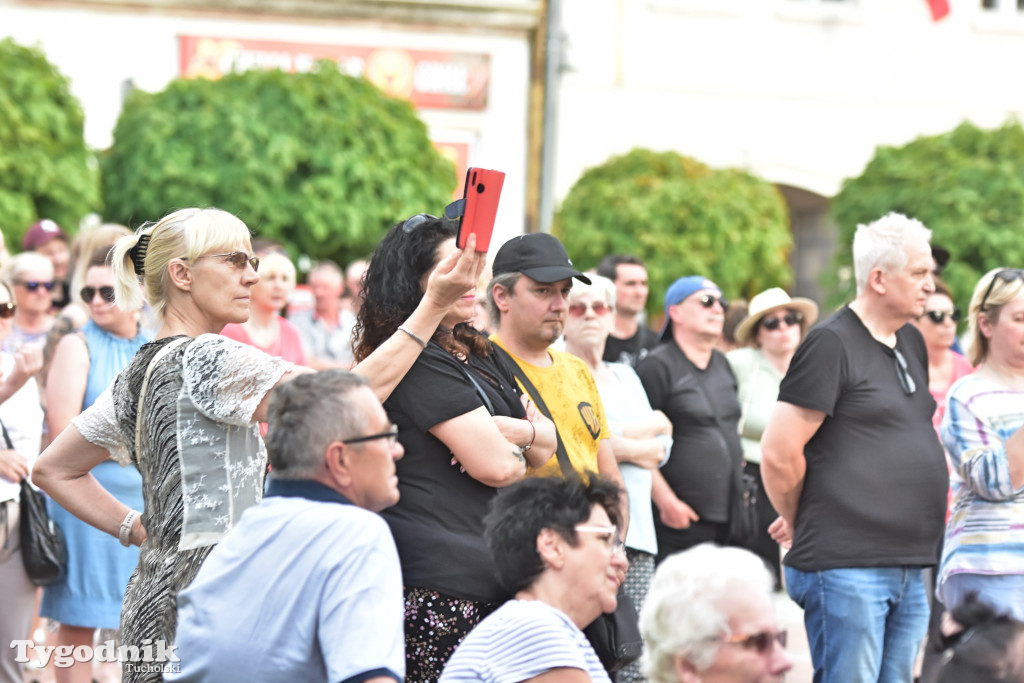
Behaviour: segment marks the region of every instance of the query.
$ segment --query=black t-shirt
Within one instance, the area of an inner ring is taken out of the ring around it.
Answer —
[[[736,380],[724,355],[715,350],[705,370],[697,369],[674,341],[667,341],[653,348],[636,369],[653,408],[662,410],[673,424],[673,444],[669,459],[660,471],[678,498],[693,508],[703,521],[728,522],[730,484],[735,469],[742,467],[742,450],[737,428],[742,408],[738,402]],[[704,383],[708,399],[699,386],[697,376]],[[717,413],[720,429],[714,418]]]
[[[389,525],[399,553],[405,585],[439,591],[456,598],[487,602],[501,602],[510,597],[496,582],[494,569],[483,538],[483,519],[497,490],[479,482],[451,462],[453,456],[448,448],[427,430],[434,426],[485,405],[460,367],[460,362],[434,342],[430,343],[384,404],[389,417],[399,428],[399,440],[405,448],[405,456],[396,463],[400,495],[399,503],[381,513]],[[497,414],[519,418],[525,416],[515,381],[492,353],[487,359],[470,356],[467,367],[489,397]]]
[[[649,351],[657,345],[659,340],[657,334],[641,323],[634,335],[627,339],[621,339],[608,335],[603,358],[607,362],[618,362],[635,367],[639,361],[645,357]]]
[[[793,548],[786,554],[785,563],[805,572],[839,568],[936,564],[939,538],[943,532],[948,478],[943,452],[931,423],[935,403],[928,390],[927,352],[920,332],[909,323],[898,330],[896,346],[906,360],[917,390],[908,396],[898,380],[894,350],[874,339],[856,314],[848,306],[811,330],[797,351],[780,386],[780,401],[827,414],[823,423],[804,448],[807,465],[797,516]]]

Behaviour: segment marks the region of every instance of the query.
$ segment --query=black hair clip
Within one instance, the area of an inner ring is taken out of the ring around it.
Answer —
[[[129,249],[129,254],[132,259],[134,269],[137,275],[144,275],[144,263],[146,256],[151,235],[149,234],[143,234],[138,239],[136,245]]]

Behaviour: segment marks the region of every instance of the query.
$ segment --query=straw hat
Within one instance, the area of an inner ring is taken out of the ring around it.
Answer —
[[[775,287],[764,291],[753,297],[749,304],[748,315],[737,326],[734,335],[737,342],[743,344],[748,343],[753,332],[760,320],[770,313],[781,310],[792,309],[802,313],[804,330],[816,321],[818,314],[818,307],[812,300],[798,297],[792,298],[781,288]]]

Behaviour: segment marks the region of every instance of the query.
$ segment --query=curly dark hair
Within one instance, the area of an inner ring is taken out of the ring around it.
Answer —
[[[963,603],[951,611],[952,618],[964,628],[960,631],[945,638],[943,644],[946,649],[936,679],[937,683],[958,683],[966,681],[973,683],[1018,683],[1024,679],[1024,623],[998,611],[990,605],[979,600],[976,593],[971,592]]]
[[[586,473],[586,482],[577,477],[531,477],[501,489],[491,504],[490,511],[484,520],[486,541],[495,566],[496,577],[500,585],[513,594],[532,585],[546,568],[536,549],[537,537],[543,529],[551,529],[560,535],[573,546],[578,545],[578,535],[574,527],[590,518],[594,505],[603,507],[614,526],[620,526],[618,507],[621,492],[617,484],[594,473]]]
[[[424,296],[420,281],[437,265],[437,249],[443,242],[456,236],[457,226],[453,223],[429,216],[406,232],[405,227],[410,218],[394,226],[375,248],[366,273],[362,293],[362,301],[353,334],[358,341],[355,350],[356,362],[362,361],[397,331],[398,327],[411,315]],[[465,356],[471,354],[483,357],[492,353],[490,341],[469,324],[461,323],[452,328],[440,325],[431,338],[451,354]]]

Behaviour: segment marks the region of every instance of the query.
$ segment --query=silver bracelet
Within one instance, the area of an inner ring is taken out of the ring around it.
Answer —
[[[409,336],[414,340],[425,350],[427,343],[420,338],[403,324],[404,325],[399,325],[397,329],[403,332]]]
[[[131,545],[130,536],[135,520],[142,514],[135,510],[129,510],[129,511],[120,525],[118,537],[121,545],[128,547]]]

